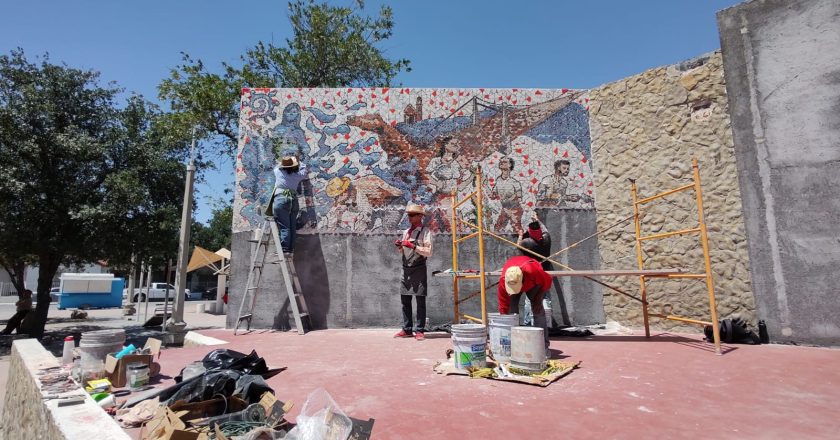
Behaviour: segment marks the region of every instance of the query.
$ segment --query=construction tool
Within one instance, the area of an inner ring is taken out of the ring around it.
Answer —
[[[285,288],[297,331],[301,335],[305,334],[304,320],[309,318],[308,310],[291,254],[284,254],[281,248],[278,228],[273,218],[267,217],[257,232],[257,238],[249,241],[256,243],[251,258],[250,268],[245,290],[239,310],[235,328],[234,329],[234,336],[243,321],[246,321],[246,330],[250,330],[255,305],[261,285],[264,267],[267,263],[279,265]],[[272,256],[269,262],[270,245],[271,242],[276,260]],[[246,302],[250,302],[248,312],[243,314]]]

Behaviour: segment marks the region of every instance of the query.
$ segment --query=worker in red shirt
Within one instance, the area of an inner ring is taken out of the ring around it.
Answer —
[[[507,260],[502,269],[497,295],[499,307],[499,313],[504,314],[518,313],[519,304],[523,291],[531,302],[534,316],[534,326],[544,328],[545,345],[548,350],[548,343],[547,323],[542,301],[545,293],[549,291],[552,284],[552,278],[542,267],[539,261],[529,256],[516,256]]]

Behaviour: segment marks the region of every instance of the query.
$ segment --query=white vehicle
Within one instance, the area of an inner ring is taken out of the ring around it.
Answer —
[[[175,297],[175,288],[171,284],[163,283],[152,283],[148,291],[148,297],[151,301],[156,299],[163,300],[166,295],[167,297],[167,287],[168,289],[168,298],[173,301]],[[135,288],[133,295],[133,302],[141,302],[146,300],[146,288]],[[190,299],[190,293],[189,289],[185,289],[185,299]]]

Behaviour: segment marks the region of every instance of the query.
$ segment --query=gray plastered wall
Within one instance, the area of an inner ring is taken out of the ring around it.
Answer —
[[[838,296],[840,253],[840,106],[840,3],[835,0],[767,0],[747,2],[718,13],[718,19],[744,211],[748,238],[752,277],[759,318],[766,320],[773,341],[829,345],[840,345],[840,302]]]
[[[297,236],[295,260],[302,286],[315,328],[391,327],[398,328],[400,324],[401,306],[398,287],[401,271],[401,260],[393,244],[398,235],[364,234],[309,234]],[[552,313],[558,323],[582,325],[604,322],[600,285],[581,278],[561,278],[551,291]],[[430,285],[427,300],[427,313],[432,325],[453,322],[452,278],[432,277],[430,271],[450,269],[452,257],[451,234],[435,234],[434,239],[434,254],[428,263]],[[278,266],[274,265],[266,269],[263,287],[258,296],[252,328],[289,329],[292,324]],[[572,209],[541,212],[542,218],[552,235],[554,250],[558,250],[595,233],[595,211]],[[226,326],[233,328],[247,279],[252,245],[249,232],[234,233],[231,264],[230,303]],[[594,238],[583,242],[572,250],[557,257],[558,262],[577,269],[598,269],[598,239]],[[507,258],[520,253],[511,246],[489,237],[486,242],[486,270],[499,269]],[[460,245],[460,269],[478,268],[477,240],[467,240]],[[480,299],[476,297],[462,304],[461,312],[480,317]],[[489,313],[497,310],[496,286],[487,289],[487,305]],[[461,296],[478,290],[477,282],[465,281],[461,284]],[[563,299],[558,296],[557,285],[562,289]]]

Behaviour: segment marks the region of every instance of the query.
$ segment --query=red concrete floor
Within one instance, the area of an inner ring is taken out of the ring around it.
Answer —
[[[175,376],[185,364],[202,358],[208,351],[222,347],[248,353],[253,348],[273,367],[289,367],[269,381],[279,399],[296,404],[288,418],[293,421],[310,391],[323,386],[348,415],[361,419],[374,418],[373,439],[621,439],[674,438],[805,439],[840,438],[840,350],[776,345],[755,346],[727,345],[722,356],[715,355],[710,345],[693,335],[660,334],[648,340],[638,336],[559,338],[550,341],[556,358],[582,362],[579,369],[545,388],[483,379],[438,375],[431,370],[435,362],[442,359],[451,343],[448,334],[428,334],[425,341],[391,338],[396,329],[346,329],[309,332],[305,335],[267,331],[235,336],[228,330],[208,330],[200,333],[231,342],[222,346],[165,350],[160,360],[164,375]]]

